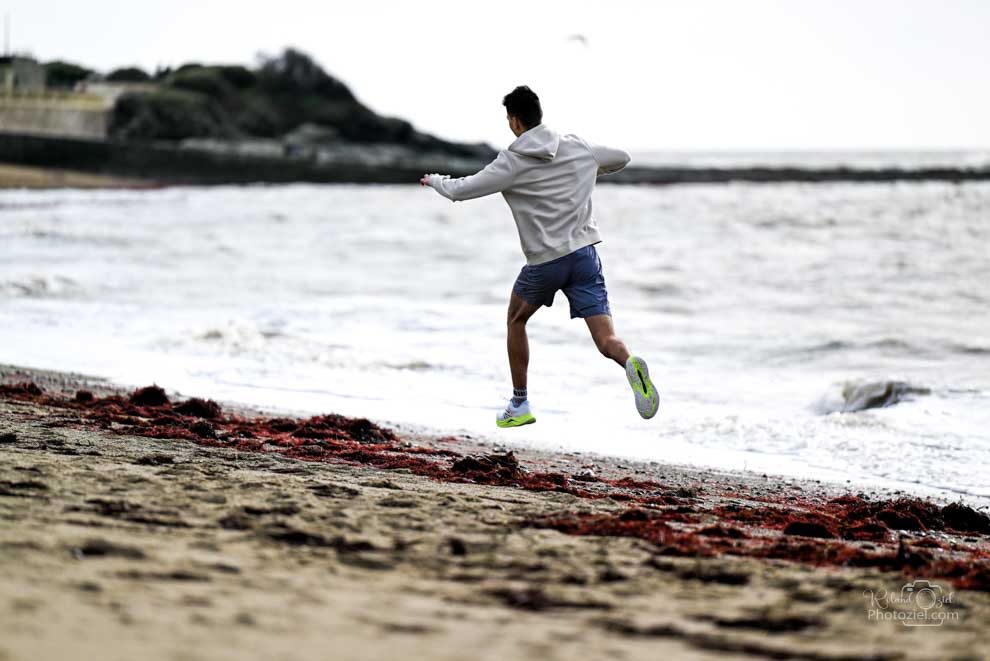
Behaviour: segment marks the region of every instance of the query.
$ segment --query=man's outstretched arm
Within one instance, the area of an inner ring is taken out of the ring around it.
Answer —
[[[630,162],[631,158],[629,154],[623,150],[608,147],[588,142],[587,144],[599,166],[598,175],[605,175],[614,173],[620,171]]]
[[[433,187],[437,192],[453,201],[469,200],[505,190],[512,184],[514,176],[511,162],[504,152],[500,152],[497,158],[476,174],[459,178],[451,178],[447,175],[433,174],[424,175],[420,180],[421,184]]]

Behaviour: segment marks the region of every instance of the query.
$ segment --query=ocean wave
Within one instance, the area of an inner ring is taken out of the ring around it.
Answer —
[[[778,362],[786,362],[791,360],[805,361],[845,352],[851,353],[860,352],[876,353],[887,356],[904,356],[917,357],[930,353],[931,349],[910,342],[899,338],[882,338],[875,340],[858,342],[838,339],[830,340],[808,346],[792,348],[774,352],[768,359]]]
[[[835,218],[829,217],[799,216],[777,215],[779,216],[758,217],[751,220],[752,224],[756,227],[764,229],[816,229],[836,227],[839,223]]]
[[[28,278],[0,282],[0,296],[7,297],[40,298],[66,298],[78,296],[84,292],[83,287],[73,279],[58,275],[34,276]]]
[[[948,349],[952,352],[967,355],[990,355],[990,347],[986,346],[981,346],[955,343],[948,345]]]
[[[439,366],[422,360],[414,360],[402,363],[385,363],[383,366],[390,369],[399,370],[426,371],[440,368]]]
[[[215,348],[232,353],[250,352],[264,349],[267,342],[281,338],[286,337],[285,331],[277,327],[265,327],[253,324],[231,322],[224,328],[213,327],[194,335],[194,339],[199,342],[203,342]]]
[[[113,236],[108,233],[99,234],[93,233],[64,232],[51,229],[32,229],[24,235],[42,242],[73,246],[78,245],[86,245],[121,249],[130,247],[134,243],[125,237]]]
[[[17,190],[5,191],[0,201],[0,211],[10,211],[64,208],[68,206],[83,206],[117,208],[140,206],[148,206],[151,199],[154,203],[165,202],[183,202],[186,196],[179,188],[152,191],[63,189],[49,190]]]
[[[892,355],[916,357],[939,352],[978,356],[990,355],[990,346],[957,342],[934,342],[927,346],[923,346],[900,338],[882,338],[877,340],[862,342],[856,342],[844,340],[832,340],[806,347],[797,348],[778,353],[777,357],[804,357],[808,358],[820,355],[844,352],[864,352],[875,351],[888,356]]]
[[[883,408],[914,399],[916,396],[931,395],[931,388],[914,385],[907,382],[894,380],[883,380],[881,381],[852,381],[836,384],[830,392],[817,402],[814,408],[821,414],[856,412],[874,408]]]
[[[689,294],[685,289],[678,285],[671,283],[640,283],[636,285],[640,291],[647,294],[657,296],[685,296]]]

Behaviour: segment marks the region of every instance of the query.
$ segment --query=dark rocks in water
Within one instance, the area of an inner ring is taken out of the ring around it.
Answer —
[[[0,434],[0,444],[11,444],[17,442],[17,435],[11,432]]]
[[[982,181],[990,179],[990,167],[930,167],[908,168],[899,167],[855,168],[845,166],[820,168],[756,166],[752,167],[648,167],[631,166],[606,178],[608,184],[660,184],[755,182],[773,183],[786,182],[883,182],[906,181],[947,181],[951,182]]]
[[[157,385],[153,385],[137,389],[130,395],[130,402],[135,405],[140,406],[148,406],[152,407],[163,406],[169,404],[169,400],[163,389]]]
[[[78,390],[75,396],[75,401],[82,404],[86,404],[91,402],[95,400],[93,393],[89,391],[85,390]]]
[[[903,401],[908,401],[917,395],[931,395],[931,390],[925,387],[915,386],[903,381],[878,381],[876,382],[856,382],[843,384],[841,391],[841,401],[824,403],[822,407],[824,413],[841,412],[845,413],[892,406]]]

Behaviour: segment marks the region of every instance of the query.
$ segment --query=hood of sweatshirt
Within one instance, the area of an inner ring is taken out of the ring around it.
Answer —
[[[514,153],[546,161],[553,161],[559,146],[560,138],[557,132],[541,123],[520,135],[513,143],[509,145],[508,150]]]

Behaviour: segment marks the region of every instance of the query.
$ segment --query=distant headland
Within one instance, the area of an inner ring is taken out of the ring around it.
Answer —
[[[417,130],[407,120],[379,115],[364,105],[346,85],[331,75],[304,52],[289,48],[276,56],[261,58],[257,67],[190,63],[149,73],[137,67],[125,67],[102,74],[79,64],[61,61],[40,62],[28,57],[0,57],[0,160],[23,165],[38,165],[193,183],[254,180],[347,179],[345,171],[352,168],[354,181],[376,180],[376,169],[385,180],[409,180],[404,174],[397,178],[392,171],[429,168],[466,173],[480,169],[498,153],[490,145],[452,142]]]
[[[41,62],[28,56],[0,56],[0,162],[16,168],[30,167],[101,177],[98,181],[162,184],[205,184],[271,182],[413,183],[425,172],[445,172],[458,177],[476,172],[497,155],[489,144],[452,142],[420,131],[403,118],[381,116],[363,104],[346,85],[324,70],[311,56],[289,47],[277,56],[261,57],[254,68],[236,64],[189,63],[148,72],[134,66],[101,73],[75,63],[60,61]],[[604,179],[612,183],[654,184],[747,182],[938,181],[990,180],[990,168],[942,167],[907,168],[793,167],[638,167],[634,165]],[[90,181],[59,175],[57,181]]]

